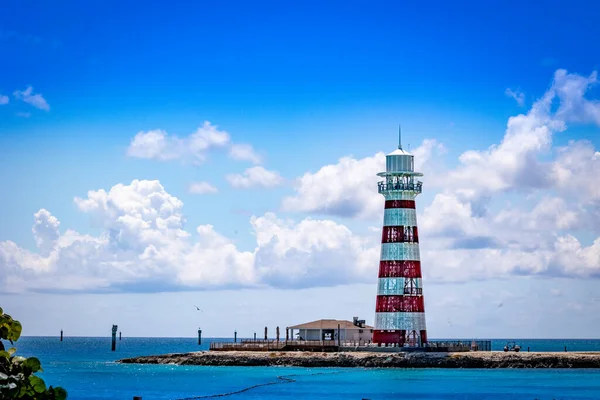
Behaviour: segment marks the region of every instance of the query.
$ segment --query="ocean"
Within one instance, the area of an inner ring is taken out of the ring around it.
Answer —
[[[194,338],[124,338],[117,342],[117,352],[110,351],[110,338],[65,337],[62,343],[58,337],[23,337],[16,344],[19,355],[40,357],[44,371],[41,375],[49,385],[63,386],[68,392],[70,400],[132,400],[134,396],[141,396],[143,400],[173,400],[194,398],[216,398],[229,393],[237,393],[223,398],[240,399],[429,399],[443,399],[544,400],[561,399],[600,400],[600,370],[460,370],[438,369],[365,369],[271,367],[220,367],[118,364],[114,360],[133,356],[206,350],[210,341],[232,341],[228,339],[204,339],[201,347]],[[566,345],[568,351],[600,351],[600,340],[529,340],[515,340],[526,351],[528,345],[532,351],[563,351]],[[493,350],[501,350],[508,340],[493,340]]]

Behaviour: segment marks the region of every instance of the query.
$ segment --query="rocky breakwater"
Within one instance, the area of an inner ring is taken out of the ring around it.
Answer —
[[[198,352],[137,357],[120,360],[121,363],[160,364],[215,366],[284,366],[307,367],[351,367],[374,368],[483,368],[487,369],[498,368],[600,368],[600,353],[587,352],[559,353],[540,352],[524,353],[482,352],[452,353],[393,353],[359,352],[322,353],[308,352],[245,352],[241,351],[221,352]]]

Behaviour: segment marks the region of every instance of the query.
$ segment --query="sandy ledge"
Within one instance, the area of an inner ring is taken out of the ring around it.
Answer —
[[[240,351],[222,352],[198,352],[137,357],[120,360],[121,363],[193,365],[212,366],[284,366],[307,367],[351,367],[384,368],[542,368],[600,368],[600,352],[581,352],[559,353],[540,352],[522,353],[485,352],[447,353],[391,353],[357,352],[324,353],[308,352],[244,352]]]

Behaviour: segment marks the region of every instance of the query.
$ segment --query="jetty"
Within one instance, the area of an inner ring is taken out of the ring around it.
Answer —
[[[136,364],[160,364],[214,366],[281,366],[304,367],[393,368],[478,368],[482,369],[511,368],[600,368],[600,352],[525,352],[521,353],[509,352],[474,351],[470,352],[374,352],[363,351],[355,352],[327,352],[281,351],[262,352],[252,351],[199,351],[201,352],[181,353],[137,357],[122,359],[119,363]]]

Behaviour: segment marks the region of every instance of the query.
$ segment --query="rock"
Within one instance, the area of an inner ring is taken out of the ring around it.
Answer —
[[[356,352],[333,353],[301,352],[245,352],[241,351],[221,352],[213,352],[206,351],[198,352],[136,357],[120,360],[121,363],[156,364],[194,365],[215,366],[286,366],[309,367],[353,367],[376,368],[600,368],[600,353],[594,352],[564,353],[515,353],[493,352],[443,353],[400,353]]]

